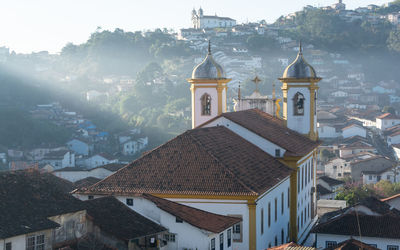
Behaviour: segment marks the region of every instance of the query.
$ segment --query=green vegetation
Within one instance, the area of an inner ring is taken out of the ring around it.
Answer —
[[[389,39],[392,31],[392,26],[389,22],[380,20],[376,24],[366,21],[356,20],[352,22],[347,22],[339,17],[336,13],[326,11],[319,9],[305,9],[296,16],[294,20],[286,21],[279,19],[276,23],[282,25],[282,23],[293,27],[283,32],[294,39],[303,41],[314,44],[323,49],[331,51],[366,51],[387,50],[388,48],[400,46],[395,38]]]
[[[62,50],[61,55],[63,68],[81,75],[108,75],[112,74],[125,75],[130,75],[140,70],[142,66],[154,60],[166,57],[171,58],[189,55],[190,50],[184,42],[174,40],[172,36],[164,31],[158,30],[146,33],[144,37],[141,31],[133,32],[125,32],[121,29],[116,29],[112,32],[107,30],[103,31],[98,30],[91,35],[87,42],[79,45],[75,45],[71,43],[67,44]]]
[[[400,193],[400,183],[392,183],[386,180],[382,180],[376,184],[364,185],[347,184],[338,194],[335,199],[338,200],[346,200],[349,205],[353,205],[367,197],[372,196],[380,198],[389,197]]]
[[[71,137],[71,132],[63,127],[59,127],[47,121],[32,118],[27,112],[10,108],[0,108],[0,117],[2,117],[0,125],[0,145],[4,146],[8,148],[17,147],[27,148],[35,146],[50,144],[54,144],[56,145],[63,144]]]

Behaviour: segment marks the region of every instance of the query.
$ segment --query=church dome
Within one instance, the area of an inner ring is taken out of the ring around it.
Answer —
[[[285,70],[282,78],[317,78],[316,72],[313,67],[309,64],[308,64],[304,58],[302,52],[302,48],[300,44],[300,49],[298,54],[296,58]]]
[[[226,78],[226,75],[221,65],[218,64],[213,58],[211,53],[210,42],[209,44],[208,53],[206,57],[200,64],[195,67],[192,73],[192,79],[221,79]]]

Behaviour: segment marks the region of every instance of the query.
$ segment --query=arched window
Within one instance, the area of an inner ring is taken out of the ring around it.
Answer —
[[[304,115],[304,104],[305,100],[304,95],[299,92],[297,92],[294,96],[292,100],[293,100],[293,114],[296,116],[300,116]]]
[[[211,96],[206,93],[201,97],[202,113],[202,115],[206,115],[207,116],[211,115]]]

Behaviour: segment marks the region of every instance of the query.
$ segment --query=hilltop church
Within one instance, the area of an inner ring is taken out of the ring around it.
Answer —
[[[210,250],[225,249],[260,250],[292,241],[302,243],[308,236],[311,228],[317,220],[316,205],[316,165],[317,149],[319,145],[317,129],[316,104],[319,78],[313,68],[305,61],[301,47],[296,58],[285,70],[281,78],[283,95],[282,118],[264,112],[258,109],[245,109],[235,112],[227,112],[227,88],[231,79],[227,78],[224,70],[213,58],[210,47],[204,60],[195,67],[189,80],[192,103],[192,124],[193,128],[147,153],[109,177],[84,190],[79,190],[74,193],[81,199],[94,198],[111,195],[128,204],[134,211],[140,204],[142,198],[148,194],[212,213],[242,219],[230,229],[216,237],[211,234],[207,244]],[[148,217],[158,221],[174,235],[174,241],[190,236],[178,231],[174,226],[164,226],[160,215],[148,210]],[[179,249],[199,249],[195,239],[180,245]],[[177,217],[176,223],[182,223],[182,219]],[[210,220],[209,224],[216,223]]]

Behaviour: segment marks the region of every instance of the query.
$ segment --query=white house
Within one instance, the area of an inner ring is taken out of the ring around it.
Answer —
[[[382,131],[394,126],[400,124],[400,117],[397,116],[390,113],[386,113],[382,115],[377,117],[376,120],[376,127]]]
[[[400,232],[394,228],[397,228],[400,222],[399,210],[393,211],[387,204],[372,197],[370,197],[351,207],[343,209],[336,213],[328,214],[322,217],[319,224],[313,228],[312,232],[315,234],[317,249],[337,247],[338,243],[351,239],[355,239],[380,249],[399,249],[400,245]]]
[[[362,176],[363,184],[375,184],[381,180],[386,180],[392,183],[396,183],[400,182],[400,171],[399,167],[395,168],[394,166],[389,165],[384,168],[375,170],[370,170],[362,171]]]
[[[360,126],[356,124],[352,124],[346,127],[342,128],[342,134],[343,138],[348,138],[354,136],[360,136],[365,138],[367,133],[366,129],[361,126]]]
[[[318,176],[317,183],[320,185],[333,193],[332,195],[334,199],[334,196],[335,198],[340,188],[342,188],[344,185],[344,181],[343,181],[328,177],[329,176],[320,176],[319,178]]]
[[[124,164],[113,163],[105,165],[89,169],[80,168],[76,167],[69,167],[56,170],[52,172],[52,174],[60,178],[67,180],[71,182],[75,182],[89,177],[93,177],[99,179],[103,179],[109,176],[125,166]]]
[[[341,158],[337,158],[332,160],[325,165],[325,175],[335,179],[339,178],[343,178],[350,175],[351,170],[350,167],[350,162],[347,160]]]
[[[73,139],[67,142],[68,149],[75,152],[76,154],[81,155],[87,156],[88,155],[93,151],[93,145],[86,141],[87,140],[79,139]]]
[[[167,246],[163,249],[167,250],[184,249],[222,249],[233,250],[236,243],[235,236],[235,225],[240,225],[242,219],[237,217],[229,216],[225,216],[205,211],[147,194],[141,196],[129,198],[123,197],[118,197],[118,199],[136,212],[158,223],[168,229],[168,234],[164,235],[164,238],[167,242]]]
[[[400,125],[396,125],[394,126],[389,128],[384,131],[383,132],[384,137],[385,135],[386,141],[389,146],[393,144],[399,144],[400,142]]]
[[[136,140],[132,139],[127,140],[122,143],[121,144],[122,154],[125,155],[133,155],[141,151],[148,146],[148,137],[137,138]]]
[[[59,151],[54,151],[50,152],[44,156],[45,157],[41,160],[41,164],[42,163],[53,165],[54,169],[59,169],[67,167],[74,167],[75,165],[75,154],[74,154],[67,150],[57,150]]]
[[[110,155],[103,153],[99,153],[101,154],[96,154],[87,158],[82,161],[83,165],[88,168],[94,168],[100,166],[109,164],[114,163],[118,163],[118,159],[117,158]]]
[[[397,160],[400,160],[400,144],[392,144],[391,146],[394,152],[394,155]]]
[[[338,132],[338,130],[335,126],[319,122],[317,125],[318,129],[318,134],[320,138],[336,138],[341,136],[342,134],[340,130]]]
[[[332,96],[336,98],[341,98],[348,97],[348,93],[344,91],[338,90],[339,91],[335,91],[331,93]]]
[[[366,142],[360,140],[340,147],[339,152],[339,156],[342,157],[358,154],[362,152],[366,152],[375,153],[377,152],[376,148],[374,147],[370,144]]]

